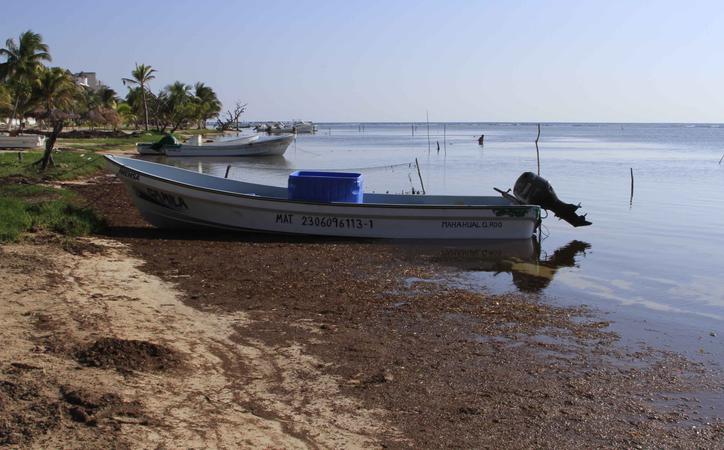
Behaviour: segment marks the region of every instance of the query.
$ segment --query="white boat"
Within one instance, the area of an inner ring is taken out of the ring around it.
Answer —
[[[106,155],[108,166],[125,184],[136,206],[147,221],[156,226],[166,228],[185,228],[208,227],[224,229],[291,234],[363,238],[420,239],[530,239],[540,219],[540,208],[535,205],[520,205],[506,198],[494,196],[460,196],[400,195],[365,193],[362,203],[326,203],[289,200],[289,188],[255,184],[218,177],[142,160]]]
[[[41,135],[32,135],[10,136],[0,135],[0,148],[37,148],[44,147],[46,138]]]
[[[295,121],[291,125],[280,122],[257,126],[257,131],[266,132],[272,134],[290,133],[297,134],[312,134],[317,132],[318,128],[314,123],[305,121]]]
[[[227,157],[244,156],[258,156],[283,155],[294,138],[294,135],[285,135],[265,137],[255,135],[227,141],[216,141],[212,143],[205,143],[200,145],[184,144],[169,144],[161,145],[158,149],[154,144],[140,143],[136,146],[139,154],[146,155],[187,156],[223,156]]]

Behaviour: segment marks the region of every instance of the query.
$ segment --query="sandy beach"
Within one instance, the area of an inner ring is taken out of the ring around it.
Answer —
[[[426,250],[405,253],[390,243],[296,239],[259,235],[194,233],[178,234],[151,228],[141,220],[122,187],[113,177],[101,176],[86,183],[71,185],[110,222],[105,235],[68,241],[42,236],[1,247],[0,269],[4,345],[0,355],[0,444],[25,447],[124,448],[152,447],[293,448],[527,448],[642,447],[720,448],[724,440],[721,404],[723,381],[721,371],[659,349],[627,349],[607,327],[605,317],[589,309],[554,307],[535,296],[486,294],[453,287],[442,281],[450,271]]]

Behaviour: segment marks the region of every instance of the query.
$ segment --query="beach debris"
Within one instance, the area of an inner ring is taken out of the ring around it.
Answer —
[[[525,172],[519,177],[514,186],[513,191],[516,198],[526,204],[538,205],[544,209],[552,211],[555,215],[569,223],[575,227],[591,225],[591,222],[586,219],[586,214],[579,215],[575,212],[582,206],[580,204],[576,205],[563,202],[559,199],[550,183],[545,179],[531,172]]]

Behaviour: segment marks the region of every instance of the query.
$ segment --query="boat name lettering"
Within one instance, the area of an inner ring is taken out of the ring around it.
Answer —
[[[441,224],[442,228],[448,229],[450,228],[454,229],[461,228],[502,228],[503,226],[502,221],[442,221]]]
[[[346,218],[330,216],[301,216],[301,226],[310,226],[324,228],[330,228],[343,229],[347,228],[352,229],[370,229],[374,228],[374,222],[372,219],[364,218]],[[277,214],[277,223],[292,223],[281,221],[280,216],[292,216],[288,214]]]
[[[183,197],[157,190],[147,187],[144,199],[148,200],[159,205],[173,209],[180,210],[187,210],[189,209]]]
[[[126,167],[121,167],[119,170],[118,174],[127,178],[135,180],[139,180],[139,173],[133,170]]]

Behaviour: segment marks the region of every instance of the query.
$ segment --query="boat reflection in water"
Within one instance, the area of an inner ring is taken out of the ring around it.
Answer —
[[[540,292],[548,287],[558,270],[561,268],[576,267],[577,263],[577,256],[581,255],[585,255],[586,250],[590,249],[591,245],[585,242],[574,240],[559,248],[549,255],[541,256],[539,244],[536,261],[532,262],[521,261],[512,263],[510,270],[514,284],[521,292]]]
[[[487,272],[494,276],[503,273],[510,273],[515,286],[520,292],[539,293],[549,286],[559,269],[577,266],[579,256],[584,256],[586,251],[592,247],[589,243],[574,240],[549,254],[542,252],[539,242],[534,238],[529,240],[491,241],[481,241],[471,244],[466,242],[458,244],[449,242],[429,245],[400,245],[400,249],[405,258],[416,261],[425,261],[470,272]]]

